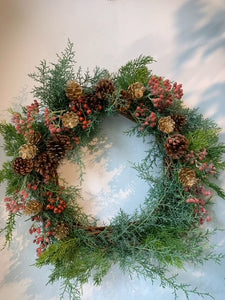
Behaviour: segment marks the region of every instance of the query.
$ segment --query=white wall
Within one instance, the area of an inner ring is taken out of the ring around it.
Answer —
[[[43,58],[53,62],[56,53],[64,49],[68,38],[74,41],[78,65],[92,69],[97,65],[115,71],[128,60],[141,54],[152,55],[157,61],[152,67],[155,73],[183,83],[185,95],[184,100],[189,107],[199,106],[201,112],[217,121],[223,129],[221,139],[225,142],[225,17],[225,0],[157,0],[63,0],[2,0],[0,4],[0,104],[1,118],[8,118],[6,111],[11,105],[30,103],[33,97],[27,93],[32,86],[32,82],[27,76]],[[130,169],[128,160],[135,161],[141,159],[147,146],[137,139],[124,137],[121,131],[131,126],[130,122],[121,118],[107,120],[104,124],[104,132],[108,137],[106,147],[98,153],[98,161],[92,166],[93,157],[87,157],[87,167],[83,194],[86,200],[80,202],[86,212],[97,216],[107,222],[121,207],[126,211],[132,212],[143,200],[147,188],[136,177],[136,173]],[[0,252],[0,299],[17,300],[42,300],[47,299],[54,300],[59,299],[59,284],[45,286],[49,272],[48,268],[39,270],[31,266],[35,260],[35,248],[28,232],[29,224],[19,219],[11,249]],[[84,287],[82,299],[89,300],[103,299],[118,300],[173,299],[169,290],[160,288],[157,283],[152,286],[150,282],[135,278],[131,280],[115,266],[106,277],[101,287],[95,287],[90,283]],[[187,273],[180,272],[183,280],[198,286],[200,290],[212,292],[216,300],[223,300],[225,292],[225,261],[221,267],[210,262],[202,267],[187,266]],[[211,225],[220,228],[225,227],[225,203],[217,197]],[[61,170],[64,177],[72,184],[76,184],[76,167],[65,164]],[[213,241],[220,246],[220,251],[225,253],[225,233],[218,233]],[[3,226],[6,215],[2,202],[0,227]],[[0,159],[1,165],[6,159],[1,148]],[[1,199],[4,199],[4,187],[0,186]],[[224,176],[220,176],[221,185],[225,188]],[[23,95],[23,99],[14,98]],[[198,299],[195,295],[190,299]],[[184,299],[181,294],[178,299]],[[137,152],[132,149],[138,148]]]

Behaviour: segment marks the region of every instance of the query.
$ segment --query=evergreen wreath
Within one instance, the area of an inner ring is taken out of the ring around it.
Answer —
[[[225,199],[225,193],[214,181],[225,167],[222,155],[225,151],[225,145],[219,141],[219,128],[212,120],[206,119],[196,110],[184,107],[182,85],[152,74],[147,66],[154,61],[151,56],[140,56],[121,67],[117,73],[111,74],[105,69],[96,68],[93,73],[79,69],[75,73],[73,44],[69,41],[66,50],[59,55],[56,63],[48,65],[45,60],[41,62],[36,72],[30,75],[37,83],[33,90],[35,101],[30,105],[23,107],[21,112],[10,111],[12,115],[12,123],[1,122],[0,131],[4,138],[4,147],[6,154],[12,158],[4,163],[0,175],[0,182],[7,181],[5,202],[9,215],[4,231],[6,240],[4,247],[12,241],[17,216],[27,215],[31,222],[30,234],[34,234],[34,242],[38,245],[36,266],[53,265],[53,269],[49,279],[51,283],[59,279],[63,279],[62,299],[67,291],[73,299],[79,299],[81,286],[92,276],[95,284],[101,284],[102,279],[113,264],[119,264],[122,270],[132,274],[137,274],[152,280],[159,279],[162,287],[170,287],[177,297],[177,291],[182,290],[187,297],[191,293],[204,297],[210,295],[188,285],[179,283],[176,275],[167,275],[171,265],[182,269],[185,263],[200,263],[212,259],[219,263],[225,256],[214,252],[209,244],[210,231],[202,224],[210,221],[209,208],[212,204],[213,190],[221,197]],[[64,157],[79,164],[82,172],[82,149],[86,146],[93,147],[93,141],[98,135],[100,124],[106,116],[120,114],[135,122],[135,126],[126,133],[144,138],[150,135],[155,137],[154,141],[149,142],[149,149],[145,158],[139,164],[132,164],[141,178],[151,185],[142,205],[132,216],[120,210],[119,215],[113,218],[108,226],[98,226],[97,220],[82,211],[77,202],[80,196],[80,188],[61,186],[58,179],[57,169]],[[158,159],[162,159],[161,175],[155,177],[149,172]]]

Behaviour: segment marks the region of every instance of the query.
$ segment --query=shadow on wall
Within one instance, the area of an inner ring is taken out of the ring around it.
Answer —
[[[200,1],[193,0],[189,0],[178,10],[176,18],[176,23],[175,25],[178,29],[178,44],[183,46],[184,50],[178,56],[176,63],[176,67],[180,67],[184,63],[191,59],[196,53],[200,48],[203,54],[203,58],[206,58],[218,49],[222,49],[225,54],[225,5],[223,5],[222,9],[218,7],[214,12],[212,7],[211,11],[211,15],[207,10],[207,4]]]

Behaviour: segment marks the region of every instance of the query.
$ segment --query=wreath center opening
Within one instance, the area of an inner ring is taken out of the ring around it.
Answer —
[[[85,166],[83,171],[80,171],[77,164],[71,164],[69,160],[64,160],[58,170],[59,176],[64,179],[69,186],[80,186],[81,190],[81,198],[79,201],[79,205],[86,214],[96,217],[102,223],[107,224],[118,213],[120,209],[131,215],[143,202],[150,185],[140,178],[139,178],[134,166],[139,163],[145,156],[150,147],[149,143],[155,137],[148,137],[144,143],[142,139],[135,136],[127,136],[126,131],[133,127],[133,123],[129,120],[120,115],[113,117],[109,117],[104,120],[101,126],[98,140],[93,151],[86,149],[83,151],[82,160]],[[149,171],[154,175],[158,172],[158,168],[154,167]],[[80,185],[80,173],[83,172],[83,181]]]

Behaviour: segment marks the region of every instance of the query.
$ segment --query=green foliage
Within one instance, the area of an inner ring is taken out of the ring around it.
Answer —
[[[11,124],[4,123],[0,123],[0,134],[3,136],[4,140],[4,146],[5,152],[7,156],[11,156],[15,157],[18,156],[19,151],[19,147],[23,144],[24,144],[24,137],[20,134],[18,134],[15,127]]]
[[[65,91],[65,87],[68,81],[74,79],[74,72],[73,67],[75,62],[74,59],[73,43],[68,40],[68,44],[64,52],[61,53],[61,55],[57,55],[58,60],[57,63],[53,63],[49,66],[45,60],[41,61],[40,66],[36,68],[37,72],[28,75],[36,81],[38,85],[34,87],[33,91],[34,97],[40,99],[44,105],[50,109],[50,110],[55,111],[67,109],[69,105],[69,101],[66,96]]]
[[[127,89],[132,83],[136,82],[140,82],[144,84],[147,84],[149,80],[150,74],[151,74],[147,67],[147,65],[153,62],[154,61],[152,57],[148,56],[144,56],[140,55],[137,59],[131,60],[126,64],[119,69],[118,74],[116,74],[116,82],[118,86],[122,89]]]
[[[218,142],[218,135],[220,130],[217,128],[213,129],[209,128],[211,129],[198,129],[194,131],[189,133],[188,136],[187,136],[190,143],[190,147],[189,145],[190,150],[197,151],[195,152],[203,150],[204,148],[208,148]]]
[[[9,247],[13,237],[13,231],[15,227],[16,223],[15,219],[16,217],[17,216],[13,213],[10,213],[8,217],[8,219],[6,223],[6,226],[2,229],[0,231],[0,235],[3,232],[5,232],[5,244],[3,245],[3,249],[8,245]]]

